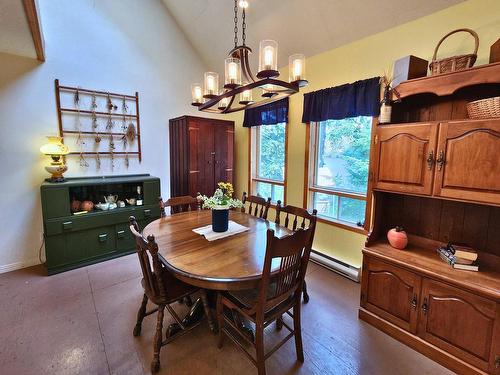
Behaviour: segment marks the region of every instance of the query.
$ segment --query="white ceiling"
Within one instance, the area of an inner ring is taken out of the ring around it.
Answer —
[[[320,53],[432,13],[458,3],[464,0],[249,0],[249,7],[247,11],[247,43],[254,51],[251,62],[255,74],[257,62],[258,46],[260,40],[273,39],[279,43],[278,66],[287,66],[289,55],[300,52],[310,56]],[[229,51],[233,46],[233,0],[162,0],[201,57],[208,69],[221,73],[223,69],[223,61]]]
[[[37,58],[36,52],[24,8],[21,0],[0,0],[0,52],[2,52],[29,57],[33,58]]]

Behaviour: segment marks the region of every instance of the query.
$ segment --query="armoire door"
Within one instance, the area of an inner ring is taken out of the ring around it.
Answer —
[[[434,123],[418,124],[386,125],[378,126],[376,132],[374,140],[375,154],[375,172],[374,189],[431,195],[432,191],[432,185],[436,147],[437,131],[438,125]]]
[[[363,270],[361,292],[361,306],[390,322],[412,333],[416,333],[417,326],[418,308],[421,280],[420,276],[411,272],[391,264],[387,263],[365,256],[363,260]]]
[[[418,334],[421,338],[453,355],[463,359],[467,362],[483,370],[487,371],[490,366],[490,359],[495,327],[496,303],[468,292],[427,279],[424,279],[422,286],[422,294],[420,306],[421,312],[419,320]]]
[[[440,125],[436,164],[436,173],[434,187],[434,194],[443,197],[470,200],[495,204],[500,204],[500,120],[468,120],[466,121],[455,121],[445,122]]]
[[[215,166],[215,181],[216,185],[220,181],[233,183],[233,166],[234,158],[233,154],[234,132],[234,126],[227,124],[218,124],[214,126]]]
[[[209,196],[213,194],[214,182],[214,133],[212,125],[204,119],[198,120],[190,120],[188,124],[189,152],[189,195],[194,197],[199,193]]]

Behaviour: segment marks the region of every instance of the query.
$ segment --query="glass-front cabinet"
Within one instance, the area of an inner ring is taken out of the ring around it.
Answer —
[[[160,217],[158,198],[160,194],[160,179],[143,173],[143,175],[112,176],[80,178],[68,178],[64,183],[54,183],[44,182],[41,187],[41,194],[47,269],[49,274],[56,273],[127,254],[135,251],[135,242],[129,229],[128,222],[130,216],[135,216],[142,228],[153,220]]]

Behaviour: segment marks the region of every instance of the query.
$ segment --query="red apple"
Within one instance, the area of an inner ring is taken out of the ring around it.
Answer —
[[[406,233],[403,229],[402,227],[397,226],[397,227],[389,230],[387,234],[387,237],[390,244],[393,247],[400,250],[405,249],[408,243],[408,237]]]

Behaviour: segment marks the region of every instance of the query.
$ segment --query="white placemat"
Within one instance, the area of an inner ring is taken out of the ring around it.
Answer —
[[[228,230],[224,232],[213,232],[211,224],[203,227],[193,229],[193,232],[204,236],[208,241],[212,241],[227,237],[236,234],[244,232],[250,229],[233,221],[229,220]]]

